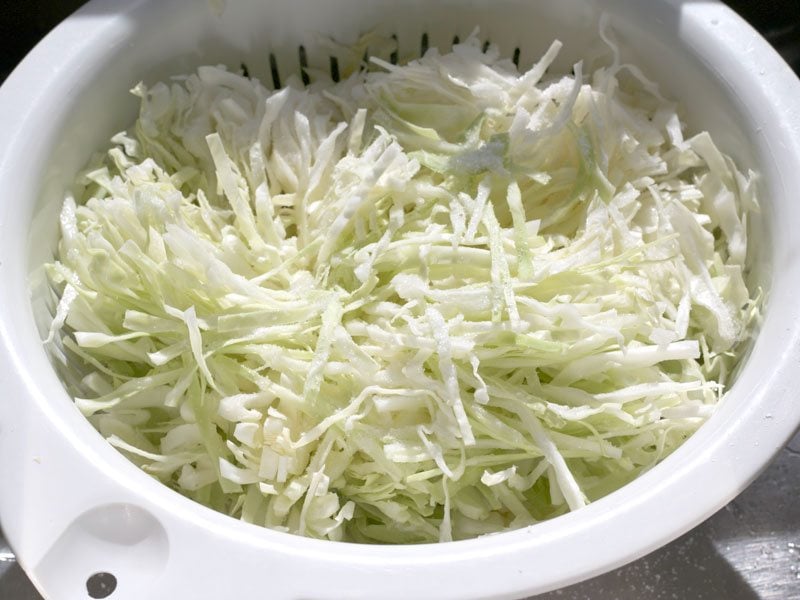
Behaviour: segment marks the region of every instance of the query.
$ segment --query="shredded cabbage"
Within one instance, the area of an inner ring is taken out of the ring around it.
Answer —
[[[558,42],[524,74],[493,47],[484,52],[475,34],[445,55],[432,48],[421,58],[399,66],[377,59],[337,83],[322,77],[306,88],[293,78],[279,91],[217,66],[132,91],[142,100],[139,118],[81,177],[62,207],[60,252],[47,270],[60,298],[48,343],[85,373],[74,401],[104,437],[142,469],[187,497],[235,517],[273,529],[325,539],[391,543],[446,541],[526,526],[579,508],[621,487],[662,460],[708,419],[720,401],[760,303],[744,282],[748,212],[756,208],[754,173],[742,174],[705,132],[686,139],[677,107],[615,53],[613,63],[585,76],[580,62],[572,75],[545,76],[560,47]]]

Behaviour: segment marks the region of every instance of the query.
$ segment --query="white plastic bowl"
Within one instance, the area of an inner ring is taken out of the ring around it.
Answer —
[[[728,502],[756,476],[800,424],[800,235],[800,100],[800,83],[772,48],[738,16],[718,2],[610,0],[407,0],[231,0],[221,17],[211,4],[197,0],[95,0],[68,19],[35,48],[0,89],[0,515],[4,531],[36,586],[49,598],[88,598],[86,579],[98,570],[114,574],[119,584],[111,599],[212,598],[268,598],[272,600],[517,598],[572,583],[629,562],[683,534]],[[600,10],[607,11],[631,58],[687,108],[690,127],[708,129],[726,152],[762,173],[762,222],[755,234],[754,279],[766,288],[768,300],[758,339],[730,394],[715,416],[671,457],[633,483],[582,510],[533,527],[474,540],[438,545],[379,547],[310,540],[246,525],[189,501],[152,480],[110,447],[75,409],[45,355],[38,330],[44,311],[37,268],[50,257],[57,237],[56,218],[63,191],[94,150],[105,147],[109,136],[133,122],[137,103],[126,92],[139,79],[154,80],[208,63],[248,64],[251,74],[269,82],[268,52],[275,51],[282,71],[296,70],[296,46],[304,43],[313,62],[316,33],[327,33],[345,41],[370,28],[397,34],[402,47],[417,47],[422,32],[429,32],[431,45],[446,46],[455,33],[464,37],[474,26],[509,54],[519,45],[523,65],[537,58],[555,36],[566,43],[560,66],[567,67],[597,40]]]

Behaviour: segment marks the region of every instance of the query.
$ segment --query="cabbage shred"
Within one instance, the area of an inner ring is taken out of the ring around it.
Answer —
[[[106,439],[149,474],[190,498],[247,522],[315,538],[388,543],[446,541],[526,526],[577,509],[617,489],[660,462],[711,416],[722,397],[759,302],[744,284],[748,212],[756,208],[754,174],[742,174],[705,132],[686,139],[677,108],[634,68],[614,62],[585,76],[579,63],[571,76],[544,77],[561,44],[557,43],[525,74],[473,36],[444,55],[435,49],[401,67],[378,60],[337,83],[322,78],[305,88],[294,78],[280,91],[216,66],[132,92],[142,99],[139,118],[81,177],[63,206],[58,257],[47,269],[60,298],[48,344],[54,354],[83,372],[74,402]]]

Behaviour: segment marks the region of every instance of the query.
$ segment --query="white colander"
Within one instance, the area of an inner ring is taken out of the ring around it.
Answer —
[[[786,65],[758,34],[721,3],[672,0],[233,0],[210,3],[203,0],[95,0],[64,22],[25,59],[0,90],[0,519],[24,569],[46,597],[72,600],[108,596],[114,600],[205,599],[333,600],[518,598],[578,581],[637,558],[685,532],[729,501],[754,478],[800,423],[800,243],[800,84]],[[426,45],[445,48],[480,25],[481,36],[526,66],[538,58],[556,36],[566,44],[556,69],[567,69],[597,41],[599,16],[607,12],[628,56],[686,107],[691,129],[709,129],[724,151],[762,173],[762,216],[755,228],[754,280],[766,289],[768,300],[758,339],[733,388],[716,415],[666,461],[621,490],[577,512],[518,531],[442,545],[379,547],[312,540],[257,528],[206,509],[161,486],[112,449],[74,408],[39,341],[50,307],[38,267],[51,258],[57,235],[56,218],[64,190],[95,150],[135,119],[137,103],[126,91],[139,80],[155,81],[209,63],[246,64],[251,74],[268,84],[307,65],[307,70],[336,68],[317,43],[322,33],[348,43],[370,28],[397,38],[401,58],[415,55]]]

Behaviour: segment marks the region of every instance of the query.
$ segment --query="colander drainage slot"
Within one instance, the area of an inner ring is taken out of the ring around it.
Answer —
[[[311,75],[309,71],[308,54],[304,45],[299,45],[298,50],[299,74],[303,85],[308,86],[311,82]],[[271,52],[268,57],[270,72],[272,80],[273,89],[277,90],[283,88],[277,56]],[[331,78],[334,82],[339,82],[341,78],[339,62],[337,56],[329,55],[329,71]],[[399,41],[396,34],[392,34],[390,38],[394,43],[394,48],[389,56],[389,63],[398,65],[399,57]],[[422,33],[420,39],[419,55],[424,56],[430,46],[429,33]],[[512,61],[515,66],[519,67],[521,50],[518,46],[513,49]],[[362,59],[361,70],[368,68],[369,58],[369,52],[367,48]],[[485,54],[490,47],[491,41],[486,39],[480,48]],[[249,77],[249,71],[246,65],[241,63],[241,72],[245,77]],[[455,34],[450,45],[454,46],[460,43],[460,36]]]
[[[281,81],[277,63],[276,57],[274,53],[270,53],[269,57],[269,61],[273,84],[274,89],[276,90],[281,88]]]
[[[117,587],[117,579],[113,574],[106,572],[96,572],[87,579],[86,584],[87,592],[90,598],[97,599],[107,598],[113,594]]]
[[[330,64],[330,69],[331,77],[334,82],[340,82],[340,76],[338,63],[338,59],[334,56],[329,56]]]
[[[298,55],[300,67],[300,71],[301,79],[304,85],[308,86],[310,82],[310,78],[307,70],[308,66],[306,51],[305,47],[301,44],[298,49]]]
[[[393,34],[391,37],[394,43],[394,47],[395,49],[391,52],[390,57],[390,63],[394,65],[398,64],[399,53],[397,48],[399,43],[397,35]]]

